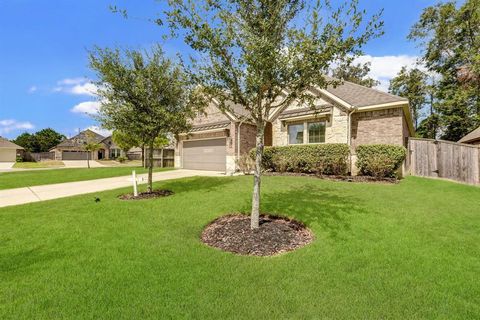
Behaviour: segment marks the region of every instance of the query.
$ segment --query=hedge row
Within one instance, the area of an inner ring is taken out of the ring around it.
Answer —
[[[276,147],[265,147],[263,159],[262,163],[264,170],[270,171],[283,172],[313,173],[329,175],[342,175],[346,174],[348,169],[349,147],[345,144],[320,144],[316,145],[295,145]],[[256,150],[251,150],[251,155],[253,158]]]
[[[347,174],[349,167],[349,148],[347,144],[319,144],[317,145],[295,145],[275,147],[265,147],[262,162],[263,169],[267,171],[282,172],[313,173],[325,175],[343,175]],[[393,177],[405,159],[406,151],[404,147],[392,145],[363,145],[356,148],[357,156],[357,168],[360,170],[360,174],[378,177]],[[255,148],[250,153],[251,158],[255,158]]]
[[[379,144],[375,145],[361,145],[356,148],[357,158],[356,166],[360,170],[360,174],[377,177],[395,177],[397,171],[400,167],[405,159],[406,155],[406,149],[402,146],[392,145]]]

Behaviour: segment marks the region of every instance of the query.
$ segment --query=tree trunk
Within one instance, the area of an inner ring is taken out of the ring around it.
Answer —
[[[142,149],[141,154],[142,167],[146,168],[145,157],[145,145],[142,145],[141,148]]]
[[[89,164],[90,157],[90,153],[92,152],[88,151],[87,154],[87,167],[90,168],[90,162]]]
[[[264,146],[264,123],[257,123],[256,144],[256,152],[254,174],[254,185],[252,199],[251,222],[251,230],[259,228],[260,199],[261,187],[261,171]]]
[[[153,190],[153,185],[152,187],[153,181],[152,183],[153,177],[153,158],[154,148],[154,144],[153,142],[149,145],[148,156],[149,161],[148,166],[148,191],[150,194]]]

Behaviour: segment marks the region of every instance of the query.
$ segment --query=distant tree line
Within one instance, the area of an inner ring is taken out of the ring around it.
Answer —
[[[41,130],[34,133],[28,133],[26,132],[19,135],[16,139],[12,140],[15,144],[23,147],[26,151],[31,152],[48,152],[49,150],[57,145],[66,138],[63,134],[61,134],[50,128],[46,128]]]

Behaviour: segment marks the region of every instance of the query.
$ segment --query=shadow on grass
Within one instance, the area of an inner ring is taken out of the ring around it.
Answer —
[[[193,177],[191,178],[185,178],[178,180],[156,183],[156,184],[161,186],[162,189],[166,189],[174,191],[176,194],[188,192],[211,192],[216,191],[225,186],[234,182],[233,178],[225,177]]]
[[[28,268],[33,265],[61,258],[63,257],[60,253],[52,252],[47,252],[40,247],[36,247],[36,248],[25,250],[24,251],[7,254],[0,254],[0,272],[7,272],[23,270]]]
[[[262,195],[262,212],[295,218],[303,222],[309,227],[319,226],[332,238],[342,238],[340,235],[351,230],[350,222],[353,216],[358,215],[363,215],[367,213],[366,209],[361,205],[362,201],[360,199],[340,194],[338,190],[309,186],[287,190],[279,192],[267,192]],[[250,202],[244,211],[249,213],[250,209]]]

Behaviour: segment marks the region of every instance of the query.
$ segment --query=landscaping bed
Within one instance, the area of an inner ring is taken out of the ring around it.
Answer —
[[[213,221],[206,227],[201,236],[201,240],[207,245],[227,251],[242,255],[267,256],[275,255],[300,248],[313,241],[314,237],[311,231],[302,223],[297,221],[282,217],[270,215],[260,215],[260,225],[258,229],[252,230],[250,227],[250,216],[242,214],[231,214],[219,218]]]
[[[174,192],[170,190],[165,190],[161,189],[163,190],[155,190],[151,192],[141,192],[137,194],[139,195],[135,197],[133,193],[124,194],[119,196],[119,199],[126,200],[136,200],[149,199],[165,197],[169,196],[174,194]]]

